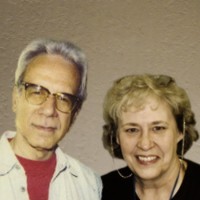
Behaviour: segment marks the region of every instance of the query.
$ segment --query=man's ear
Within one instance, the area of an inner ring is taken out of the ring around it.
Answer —
[[[17,92],[18,88],[15,86],[13,87],[12,96],[12,110],[15,114],[16,111],[17,103],[18,94],[18,90]]]
[[[80,110],[79,108],[78,110],[72,111],[71,115],[71,119],[70,126],[73,124],[76,119],[77,116]]]

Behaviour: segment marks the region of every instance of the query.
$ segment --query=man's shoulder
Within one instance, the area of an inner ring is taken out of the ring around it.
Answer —
[[[79,160],[75,158],[70,156],[71,155],[65,154],[65,156],[67,160],[69,163],[70,170],[71,169],[73,169],[77,171],[78,172],[80,172],[90,174],[96,174],[93,169],[92,169],[88,166]]]
[[[102,184],[100,176],[92,169],[80,161],[75,158],[72,157],[66,154],[65,155],[66,159],[67,159],[70,172],[73,176],[78,178],[79,182],[80,183],[86,187],[87,185],[91,186],[89,187],[94,189],[92,190],[97,192],[94,192],[100,196],[101,196]]]
[[[78,177],[83,181],[87,182],[93,185],[97,185],[101,184],[101,180],[99,175],[91,168],[82,162],[75,158],[70,156],[71,155],[65,154],[64,153],[65,159],[66,157],[68,169],[70,172],[74,177]]]

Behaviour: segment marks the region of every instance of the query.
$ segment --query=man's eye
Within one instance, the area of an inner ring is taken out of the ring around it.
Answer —
[[[29,95],[33,95],[37,96],[43,94],[42,90],[38,90],[34,88],[31,88],[31,87],[27,89],[27,93],[28,91]]]
[[[64,103],[70,103],[71,102],[69,98],[66,96],[62,95],[58,95],[57,98],[58,100]]]
[[[32,91],[32,94],[37,95],[41,95],[43,93],[40,91]]]

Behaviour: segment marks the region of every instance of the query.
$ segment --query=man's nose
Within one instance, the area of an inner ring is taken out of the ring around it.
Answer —
[[[42,105],[41,103],[41,112],[46,116],[54,116],[56,112],[56,97],[52,95],[49,95],[43,103]]]

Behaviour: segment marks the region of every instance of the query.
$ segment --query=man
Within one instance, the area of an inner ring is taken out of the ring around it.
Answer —
[[[79,111],[86,96],[87,68],[87,64],[85,56],[81,50],[72,43],[45,39],[40,39],[32,42],[23,50],[19,58],[15,76],[15,85],[13,91],[13,110],[16,115],[16,132],[7,131],[2,136],[0,142],[0,200],[95,200],[101,198],[101,182],[98,176],[91,170],[73,158],[63,153],[58,144],[61,139],[65,136]]]

